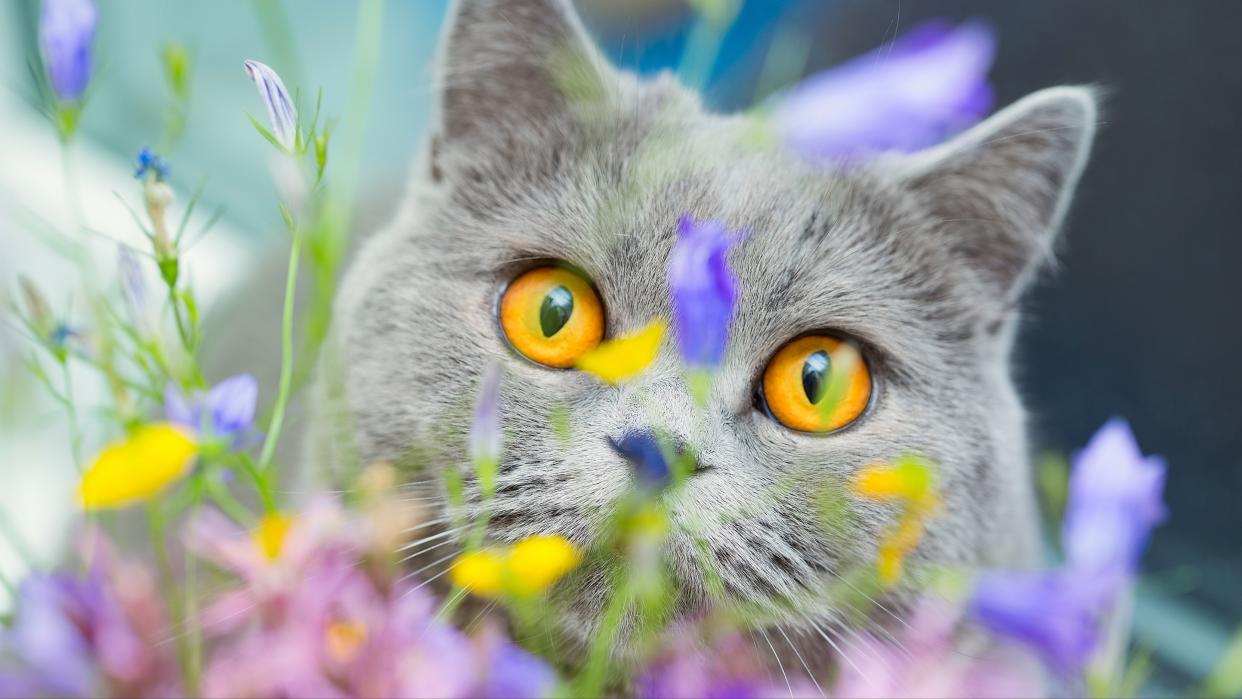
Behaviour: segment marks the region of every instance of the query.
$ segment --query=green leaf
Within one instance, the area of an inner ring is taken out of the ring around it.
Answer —
[[[204,191],[206,183],[205,177],[196,188],[190,200],[178,226],[174,238],[174,248],[179,248],[184,233],[193,212]]]
[[[1209,697],[1242,697],[1242,626],[1237,631],[1219,660],[1216,667],[1208,677],[1204,685],[1204,694]]]
[[[254,116],[247,114],[247,117],[254,128],[273,146],[283,153],[289,154],[288,150],[282,145],[272,132],[262,125]]]

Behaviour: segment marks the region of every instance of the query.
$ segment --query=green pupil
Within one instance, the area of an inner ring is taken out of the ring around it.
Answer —
[[[568,322],[572,314],[574,306],[573,293],[564,286],[557,286],[549,291],[542,303],[540,310],[540,324],[543,335],[547,338],[551,338],[561,330]]]
[[[831,365],[831,361],[827,352],[821,350],[813,353],[808,356],[804,363],[802,374],[802,381],[805,394],[812,405],[818,404],[824,397],[828,387],[828,381]]]

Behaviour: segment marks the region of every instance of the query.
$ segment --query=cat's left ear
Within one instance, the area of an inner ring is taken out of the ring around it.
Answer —
[[[1035,92],[945,144],[892,162],[904,186],[916,195],[935,222],[936,234],[980,279],[987,294],[1005,306],[1013,302],[1052,254],[1053,244],[1080,175],[1087,160],[1097,121],[1096,95],[1090,87],[1061,87]]]
[[[456,0],[449,5],[448,26],[439,63],[440,93],[439,138],[443,147],[468,149],[474,157],[495,156],[501,160],[516,157],[515,150],[562,138],[576,116],[606,100],[610,68],[583,28],[569,0]]]

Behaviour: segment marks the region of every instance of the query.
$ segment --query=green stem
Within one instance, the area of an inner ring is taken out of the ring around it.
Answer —
[[[165,596],[164,600],[168,616],[173,622],[173,629],[184,629],[182,615],[176,600],[175,580],[165,536],[165,521],[157,501],[152,501],[147,506],[148,526],[152,549],[155,553],[159,585]],[[186,688],[191,686],[192,674],[190,668],[188,636],[186,633],[176,633],[177,652]]]
[[[616,637],[619,631],[622,617],[631,604],[633,595],[630,583],[615,586],[616,594],[610,602],[601,621],[601,629],[590,649],[586,665],[578,679],[573,695],[584,697],[597,697],[602,695],[607,681],[609,662]]]
[[[273,514],[278,511],[271,485],[268,478],[258,469],[248,455],[242,453],[239,457],[239,462],[243,470],[253,481],[262,501],[266,513]]]
[[[296,43],[290,29],[291,25],[282,3],[278,0],[254,0],[253,5],[263,38],[276,57],[276,61],[289,84],[301,85],[300,61],[298,57]]]
[[[74,463],[80,474],[83,467],[82,450],[82,435],[77,419],[73,383],[69,366],[67,361],[60,361],[65,389],[65,397],[70,437],[71,452]]]
[[[187,329],[181,311],[180,304],[176,297],[175,287],[168,285],[168,299],[172,309],[176,324],[178,334],[184,348],[189,355],[193,356],[194,350],[193,336]]]
[[[279,389],[259,461],[258,472],[266,479],[273,466],[272,462],[280,435],[290,394],[293,364],[293,344],[292,340],[294,307],[298,271],[303,237],[299,230],[295,228],[291,230],[293,237],[288,264],[282,320],[282,358]]]
[[[252,524],[253,517],[247,508],[239,501],[233,495],[224,484],[212,479],[205,479],[208,495],[216,506],[239,525],[249,528]],[[259,483],[260,487],[266,486],[260,479]]]
[[[199,684],[201,676],[203,647],[202,632],[199,622],[199,606],[197,594],[197,560],[187,549],[184,554],[184,563],[185,575],[183,628],[185,629],[186,645],[185,687],[187,696],[192,697],[198,696]],[[192,508],[197,508],[201,501],[203,477],[199,477],[193,493]]]

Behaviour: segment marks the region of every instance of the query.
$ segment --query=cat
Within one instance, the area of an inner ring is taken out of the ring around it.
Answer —
[[[777,148],[754,147],[755,116],[712,114],[669,74],[645,80],[610,66],[600,55],[567,0],[459,0],[452,5],[440,57],[438,114],[407,196],[392,222],[365,242],[346,274],[337,302],[340,372],[354,445],[363,462],[419,463],[411,490],[436,511],[445,509],[443,473],[450,468],[470,473],[468,446],[472,406],[485,368],[500,364],[504,449],[487,532],[498,541],[557,532],[589,548],[634,476],[613,445],[630,433],[657,430],[684,444],[707,468],[691,476],[672,500],[669,557],[689,611],[704,603],[708,586],[690,529],[698,533],[731,600],[768,610],[793,639],[815,639],[816,624],[838,626],[846,614],[814,591],[818,582],[874,560],[881,536],[893,522],[892,509],[854,500],[847,530],[825,533],[817,523],[817,499],[828,488],[840,492],[861,467],[915,453],[935,462],[942,504],[909,564],[1023,567],[1038,561],[1039,544],[1024,422],[1010,367],[1020,297],[1048,260],[1095,131],[1096,99],[1090,87],[1056,87],[1030,95],[942,145],[910,155],[889,154],[834,169]],[[741,285],[728,348],[706,407],[697,409],[671,339],[641,377],[616,387],[583,372],[539,366],[514,352],[497,319],[497,297],[520,273],[541,262],[569,264],[590,279],[604,308],[606,337],[622,336],[670,314],[666,269],[682,214],[750,231],[728,257]],[[857,337],[875,381],[872,403],[858,424],[824,437],[788,430],[756,407],[756,381],[777,348],[811,330]],[[569,607],[558,622],[571,650],[591,640],[608,594],[604,570],[587,566],[565,580],[555,594]],[[449,554],[441,547],[422,576],[443,572]],[[469,483],[467,511],[477,515],[478,489]],[[885,598],[899,611],[906,593],[899,587]]]

